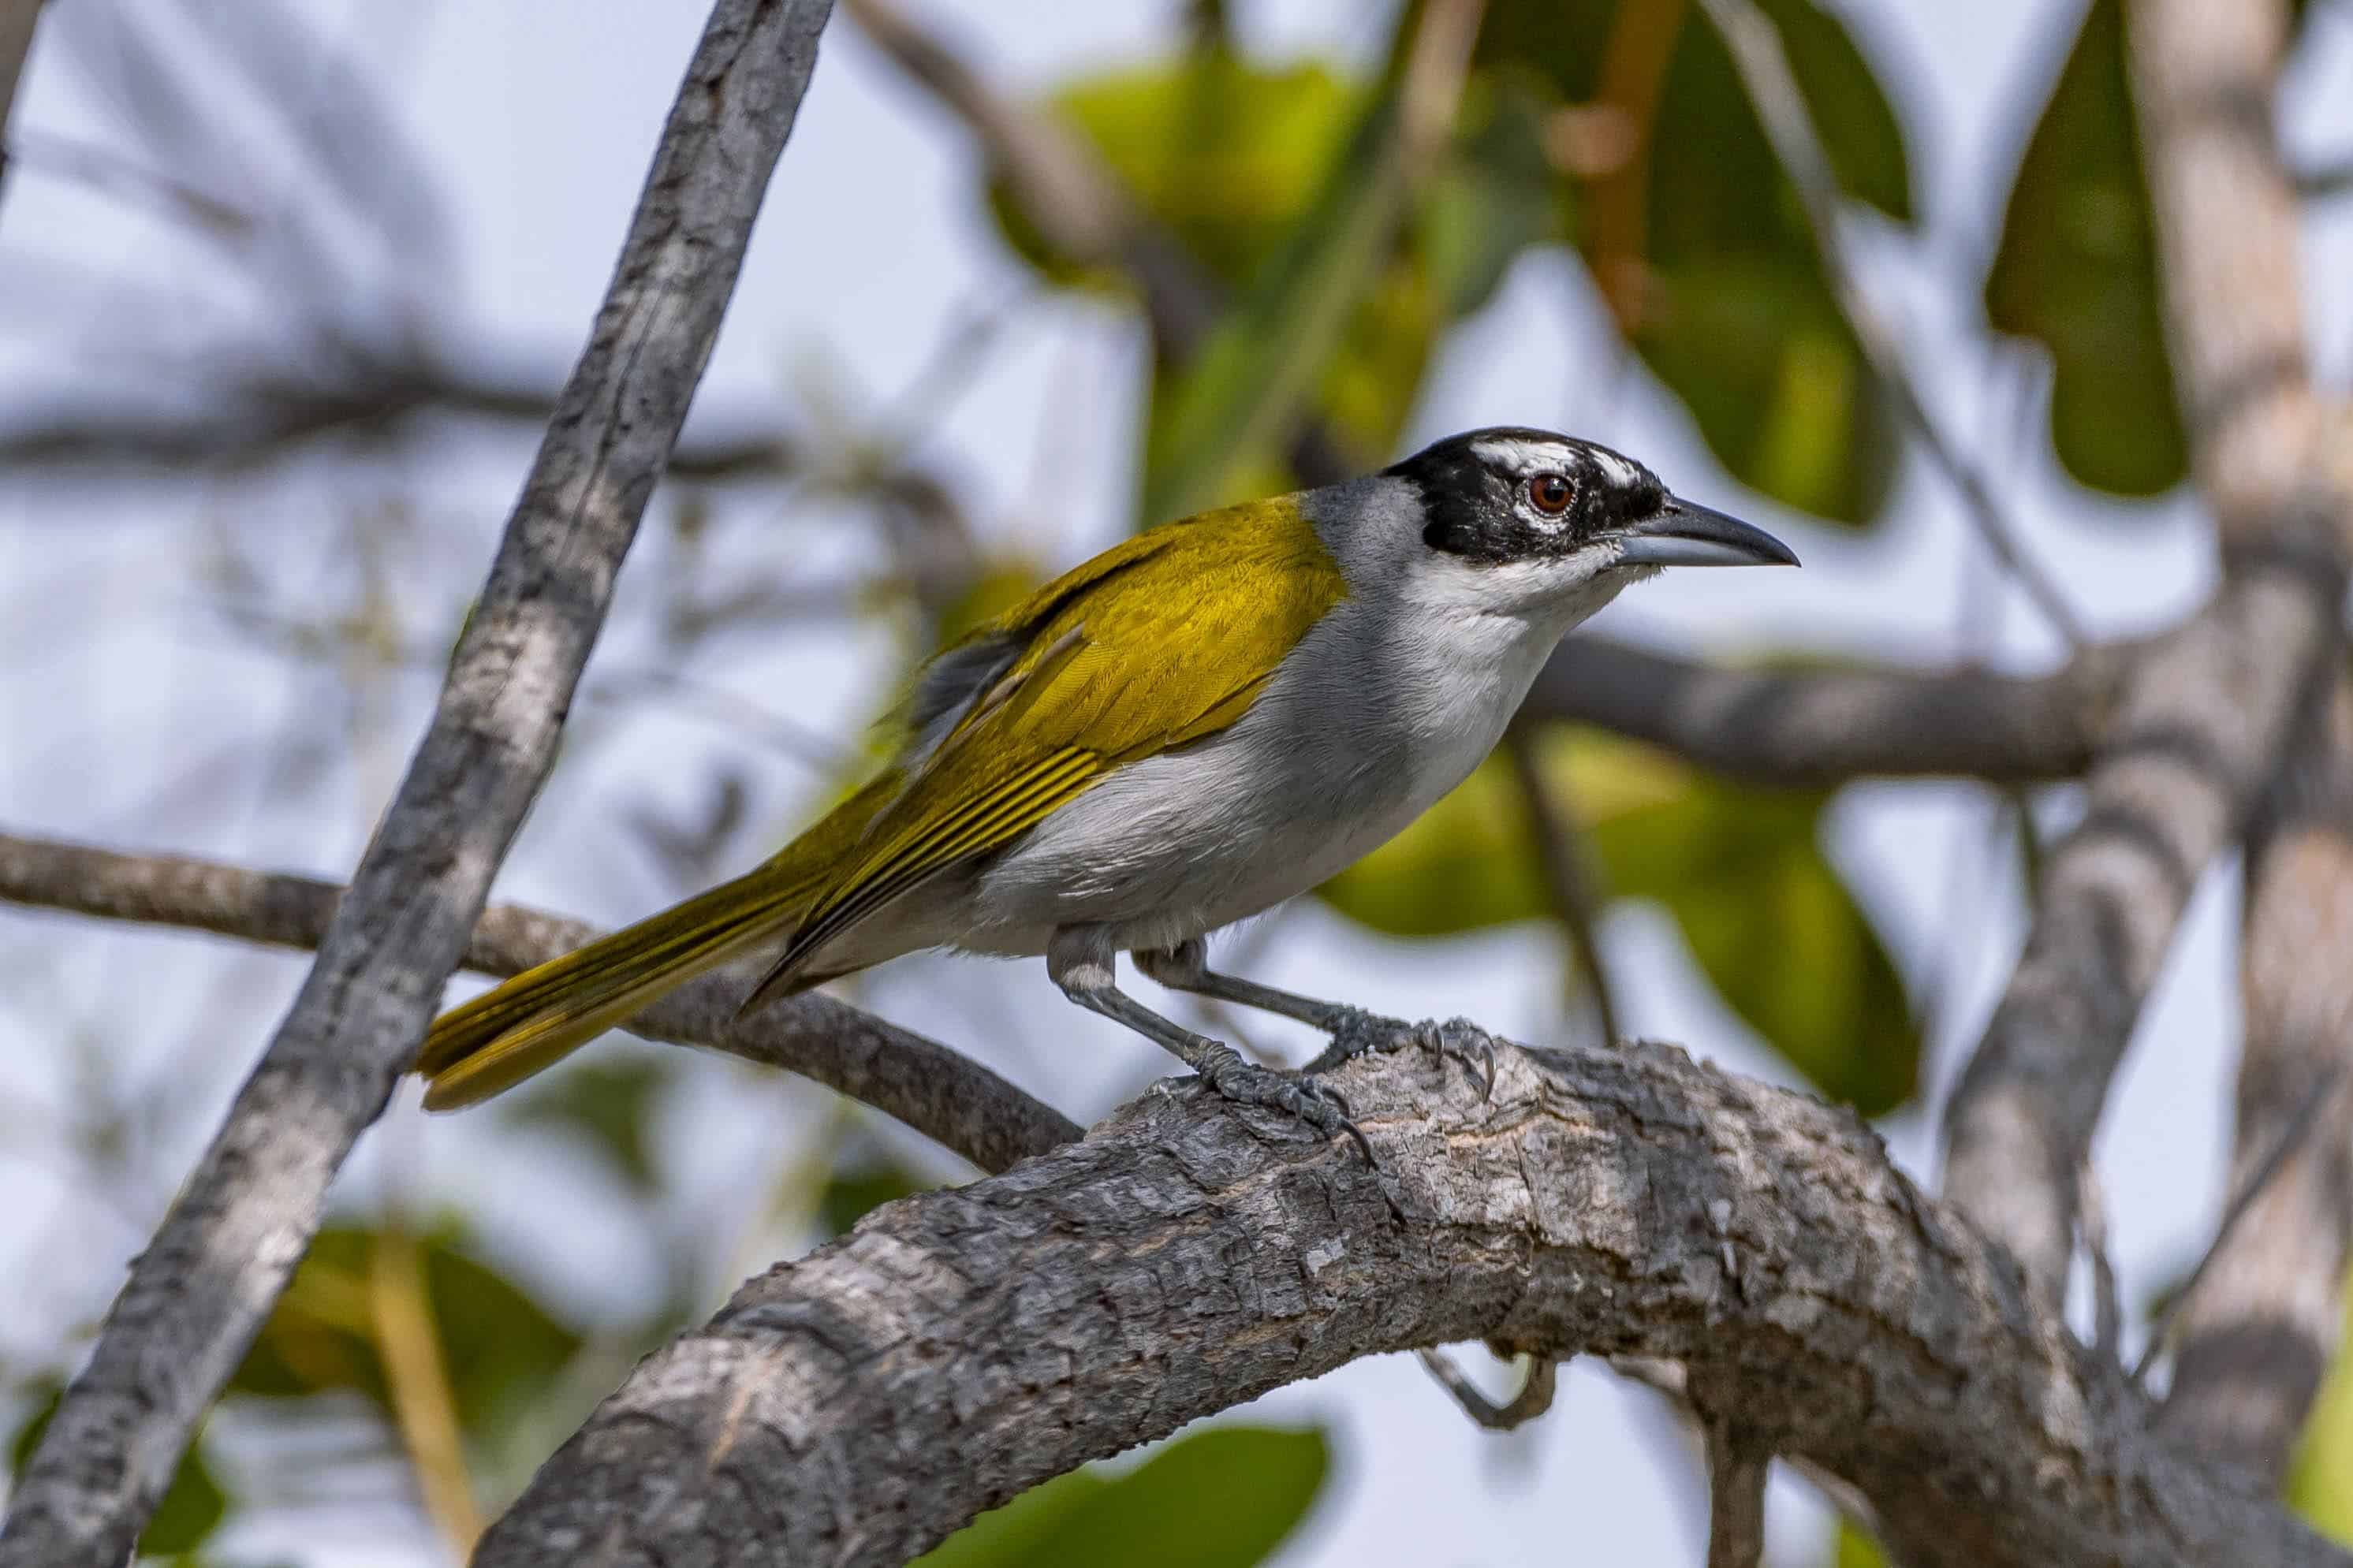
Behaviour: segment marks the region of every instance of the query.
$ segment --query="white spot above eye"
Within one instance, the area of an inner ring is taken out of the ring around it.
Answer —
[[[1474,442],[1470,450],[1482,461],[1525,475],[1569,468],[1575,459],[1572,450],[1562,443],[1499,437]]]
[[[1612,452],[1599,447],[1588,449],[1588,455],[1609,486],[1620,489],[1630,489],[1640,484],[1644,473],[1640,467]]]

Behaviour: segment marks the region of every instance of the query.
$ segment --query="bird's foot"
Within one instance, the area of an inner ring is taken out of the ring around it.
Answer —
[[[1260,1106],[1284,1111],[1325,1135],[1339,1132],[1352,1138],[1370,1165],[1379,1167],[1366,1136],[1350,1117],[1348,1106],[1339,1092],[1303,1075],[1295,1076],[1246,1061],[1226,1045],[1217,1044],[1195,1063],[1197,1075],[1220,1096],[1236,1104]]]
[[[1329,1070],[1360,1056],[1376,1052],[1387,1053],[1418,1047],[1445,1058],[1458,1059],[1478,1075],[1485,1099],[1493,1096],[1496,1073],[1496,1054],[1493,1037],[1465,1018],[1413,1023],[1351,1008],[1332,1027],[1332,1045],[1302,1070],[1309,1075]]]

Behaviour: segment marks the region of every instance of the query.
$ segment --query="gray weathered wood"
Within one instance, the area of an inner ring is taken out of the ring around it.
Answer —
[[[1542,1054],[1503,1045],[1493,1100],[1461,1061],[1413,1049],[1351,1065],[1337,1076],[1383,1163],[1181,1085],[1149,1092],[1077,1142],[988,1180],[885,1205],[838,1244],[752,1279],[710,1324],[646,1360],[482,1539],[477,1568],[576,1564],[897,1564],[1026,1486],[1365,1354],[1472,1339],[1535,1353],[1653,1355],[1683,1363],[1715,1409],[1737,1408],[1745,1453],[1778,1452],[1821,1466],[1861,1490],[1902,1560],[1914,1564],[2353,1564],[2270,1502],[2213,1479],[2154,1439],[2149,1408],[2033,1298],[2007,1259],[1892,1166],[1879,1140],[1847,1112],[1699,1065],[1667,1046]]]
[[[201,1416],[240,1359],[313,1235],[329,1182],[407,1063],[483,904],[492,875],[552,762],[563,719],[642,510],[668,456],[717,333],[766,184],[805,90],[831,0],[719,0],[681,85],[589,343],[565,388],[456,656],[431,725],[359,867],[294,1005],[109,1312],[88,1366],[73,1381],[16,1489],[0,1539],[4,1568],[112,1568],[127,1556]]]
[[[2232,839],[2285,754],[2292,722],[2338,644],[2353,510],[2353,483],[2326,450],[2305,352],[2295,195],[2275,140],[2272,105],[2287,23],[2285,0],[2135,0],[2129,13],[2135,89],[2168,289],[2168,317],[2196,479],[2220,521],[2226,581],[2208,610],[2134,667],[2114,726],[2089,776],[2086,816],[2051,855],[2025,952],[1947,1110],[1947,1193],[2022,1262],[2042,1290],[2062,1289],[2074,1229],[2074,1184],[2117,1064],[2198,879]]]

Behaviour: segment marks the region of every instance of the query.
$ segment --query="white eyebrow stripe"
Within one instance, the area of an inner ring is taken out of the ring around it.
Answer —
[[[1481,459],[1511,468],[1521,473],[1567,468],[1573,459],[1568,449],[1557,444],[1507,438],[1492,438],[1472,443],[1472,451]]]
[[[1642,471],[1638,466],[1610,451],[1598,447],[1589,449],[1589,456],[1609,483],[1619,488],[1632,488],[1640,482]]]

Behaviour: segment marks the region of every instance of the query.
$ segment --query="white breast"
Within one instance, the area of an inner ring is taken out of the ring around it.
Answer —
[[[1163,947],[1248,917],[1318,885],[1394,835],[1470,773],[1493,747],[1561,634],[1599,604],[1551,604],[1540,616],[1497,613],[1438,580],[1417,580],[1407,592],[1345,600],[1299,646],[1253,708],[1234,726],[1188,748],[1130,764],[1050,818],[983,874],[960,899],[958,945],[1007,953],[1036,953],[1059,925],[1107,922],[1121,949]]]

